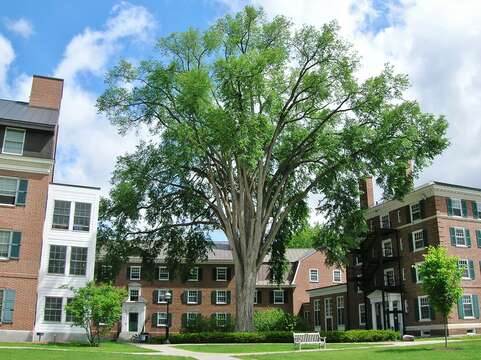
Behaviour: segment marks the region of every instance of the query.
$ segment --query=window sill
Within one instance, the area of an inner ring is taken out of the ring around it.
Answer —
[[[228,280],[226,279],[216,279],[217,282],[225,282]]]
[[[426,249],[426,247],[421,247],[423,248],[419,248],[413,249],[413,252],[418,252],[422,251]]]
[[[139,281],[142,279],[138,278],[139,279],[130,278],[129,281]]]
[[[466,316],[461,319],[468,320],[472,320],[477,319],[473,316]]]
[[[419,319],[419,322],[430,322],[433,320],[429,319]]]
[[[229,305],[225,302],[216,302],[215,305]]]
[[[0,207],[13,208],[17,207],[15,206],[17,205],[11,204],[6,204],[0,203]]]
[[[190,305],[199,305],[199,303],[197,302],[188,302],[185,304]]]
[[[309,283],[319,283],[319,280],[314,280],[316,281],[312,280],[309,280]]]
[[[158,279],[158,281],[170,281],[170,279]]]
[[[282,302],[275,302],[272,304],[277,305],[283,305],[286,303]]]

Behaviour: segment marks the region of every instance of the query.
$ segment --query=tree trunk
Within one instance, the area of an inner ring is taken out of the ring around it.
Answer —
[[[448,319],[446,314],[444,317],[444,330],[445,344],[445,348],[449,347],[448,346],[448,329],[447,327]]]
[[[253,322],[253,313],[254,299],[256,287],[257,267],[248,260],[246,259],[247,264],[241,264],[240,261],[235,259],[234,261],[235,265],[236,291],[236,316],[235,321],[236,325],[235,327],[236,331],[254,331]]]

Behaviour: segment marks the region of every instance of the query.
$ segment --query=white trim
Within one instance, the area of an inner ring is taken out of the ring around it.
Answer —
[[[284,304],[285,304],[285,294],[284,290],[273,289],[273,304],[277,305]],[[276,293],[280,293],[278,292],[282,293],[282,302],[276,301]]]
[[[470,276],[471,275],[470,270],[470,260],[468,259],[460,259],[459,257],[458,262],[458,269],[460,265],[460,262],[466,262],[466,268],[468,275],[466,278],[464,275],[464,269],[463,272],[462,280],[472,280]]]
[[[305,255],[298,260],[297,261],[297,266],[291,284],[294,285],[296,284],[297,275],[301,265],[302,261],[306,259],[315,254],[319,253],[319,251],[312,251],[314,252]]]
[[[141,273],[142,271],[141,266],[135,265],[134,266],[130,266],[129,280],[133,281],[137,281],[141,280],[141,275],[142,277]],[[138,275],[139,273],[139,278],[132,278],[132,269],[135,268],[139,270]]]
[[[420,202],[416,202],[409,204],[410,217],[410,221],[412,224],[417,223],[422,219],[421,214],[421,209]],[[418,205],[419,207],[419,218],[415,220],[413,218],[413,213],[412,208],[414,205]]]
[[[341,284],[327,287],[318,288],[318,289],[307,290],[308,293],[310,298],[341,293],[343,293],[347,292],[347,284],[343,283],[345,284]]]
[[[216,277],[216,281],[222,282],[227,281],[228,281],[228,267],[215,267]],[[225,270],[225,279],[219,279],[219,274],[218,270],[221,269]]]
[[[361,306],[364,307],[364,314],[365,320],[367,320],[367,316],[365,303],[359,303],[358,306],[358,311],[359,325],[361,326],[365,326],[366,324],[366,322],[362,322],[361,310]]]
[[[50,174],[52,171],[54,163],[54,160],[50,159],[30,157],[26,156],[22,156],[0,153],[0,169],[13,171],[46,174]]]
[[[6,127],[5,129],[3,142],[2,149],[2,153],[5,154],[17,156],[23,156],[24,150],[26,133],[26,129],[10,127]],[[5,149],[5,144],[8,130],[11,130],[23,132],[22,149],[21,153],[14,153],[6,152]]]
[[[332,270],[332,282],[335,283],[342,283],[343,281],[343,273],[342,269],[336,268]],[[340,276],[340,279],[338,280],[335,279],[335,273],[338,272],[339,272]]]
[[[395,286],[396,282],[396,279],[395,272],[394,268],[387,268],[383,270],[384,278],[384,286]],[[387,280],[387,276],[386,276],[388,272],[392,272],[393,276],[392,278],[394,283],[395,284],[390,285]]]
[[[424,234],[424,229],[418,229],[420,230],[413,231],[411,234],[411,239],[413,252],[417,252],[425,250],[426,246],[416,248],[415,239],[415,235],[421,233],[422,235],[422,239],[424,244],[425,243]]]
[[[425,262],[418,262],[414,263],[414,266],[416,278],[416,284],[422,284],[422,280],[420,280],[420,278],[419,269],[418,269],[420,265],[421,265]]]
[[[310,283],[319,283],[319,269],[315,268],[309,268],[308,274],[309,278],[310,279],[308,279]],[[311,272],[315,272],[315,280],[313,280],[311,276]]]
[[[195,278],[189,278],[188,277],[187,281],[192,282],[198,282],[199,280],[199,268],[200,267],[196,266],[191,269],[191,273],[192,273],[193,270],[196,270],[196,274]],[[191,274],[189,274],[189,277],[190,277]]]
[[[382,240],[381,245],[382,245],[382,249],[383,257],[392,257],[394,256],[394,253],[393,242],[391,238],[386,239]],[[388,243],[390,244],[390,248],[391,254],[388,256],[385,252],[386,249],[385,244],[386,244]]]
[[[170,281],[170,273],[167,266],[159,266],[158,272],[157,276],[159,281]],[[160,273],[161,273],[160,269],[162,269],[160,268],[167,269],[167,278],[160,278]]]
[[[190,304],[188,305],[195,304],[199,304],[199,291],[197,290],[187,290],[186,297],[186,304]],[[193,302],[189,301],[189,293],[195,293],[196,301]],[[217,293],[216,295],[216,304],[217,302]]]
[[[228,303],[228,299],[227,290],[216,290],[215,293],[215,304],[222,305],[226,305]],[[225,297],[225,301],[219,301],[219,293],[224,293]]]

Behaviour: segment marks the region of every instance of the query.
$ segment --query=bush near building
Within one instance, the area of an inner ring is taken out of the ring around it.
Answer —
[[[269,331],[267,332],[210,332],[188,333],[170,334],[169,339],[172,344],[219,343],[293,343],[293,333],[290,331]],[[400,339],[400,333],[390,330],[350,330],[346,331],[337,331],[321,332],[321,336],[327,337],[327,343],[364,342],[395,341]],[[163,343],[164,337],[151,338],[151,343]]]

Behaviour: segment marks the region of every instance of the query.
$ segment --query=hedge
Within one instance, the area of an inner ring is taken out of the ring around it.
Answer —
[[[177,344],[189,343],[193,344],[198,343],[292,343],[293,339],[292,332],[286,331],[274,331],[270,332],[210,332],[188,333],[181,333],[171,334],[169,337],[170,343]],[[391,330],[350,330],[346,331],[338,331],[320,332],[321,336],[325,336],[328,343],[351,342],[367,342],[392,341],[401,339],[399,333]],[[151,338],[150,342],[155,343],[163,343],[164,337]]]

